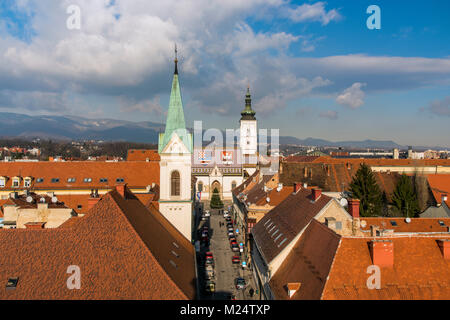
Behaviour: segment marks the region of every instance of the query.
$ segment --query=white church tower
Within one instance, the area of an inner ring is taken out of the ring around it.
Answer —
[[[241,151],[243,156],[257,156],[258,146],[257,125],[257,121],[255,117],[256,111],[252,110],[251,103],[251,99],[250,90],[248,87],[245,102],[245,109],[241,112],[240,127],[240,143]]]
[[[192,134],[188,132],[186,128],[178,76],[178,60],[176,56],[175,61],[175,70],[171,92],[165,132],[159,134],[159,142],[158,151],[160,155],[160,191],[159,210],[190,242],[192,238],[193,196],[191,186],[191,158],[193,150],[193,143]]]

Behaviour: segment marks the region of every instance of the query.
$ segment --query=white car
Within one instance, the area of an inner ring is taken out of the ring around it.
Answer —
[[[230,215],[228,211],[224,211],[223,217],[225,218],[230,217]]]
[[[211,215],[209,210],[206,210],[204,214],[205,217],[210,217]]]

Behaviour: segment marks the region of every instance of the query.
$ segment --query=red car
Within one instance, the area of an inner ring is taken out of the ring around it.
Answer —
[[[234,246],[238,246],[237,242],[234,240],[235,241],[230,241],[230,245],[231,247]]]
[[[206,252],[205,256],[206,254],[206,259],[210,258],[213,259],[213,253],[211,252]]]
[[[232,259],[232,263],[235,264],[239,264],[240,262],[240,257],[238,256],[233,256]]]

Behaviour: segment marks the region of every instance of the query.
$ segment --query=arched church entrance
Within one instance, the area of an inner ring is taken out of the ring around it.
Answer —
[[[210,198],[211,200],[213,193],[214,195],[214,190],[217,189],[219,193],[221,200],[223,199],[222,192],[222,187],[219,181],[215,180],[211,185],[210,191],[211,190],[210,194]]]

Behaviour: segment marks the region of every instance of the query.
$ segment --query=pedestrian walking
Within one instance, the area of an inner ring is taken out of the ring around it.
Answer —
[[[250,297],[253,297],[254,291],[253,287],[252,289],[251,287],[249,291]]]

